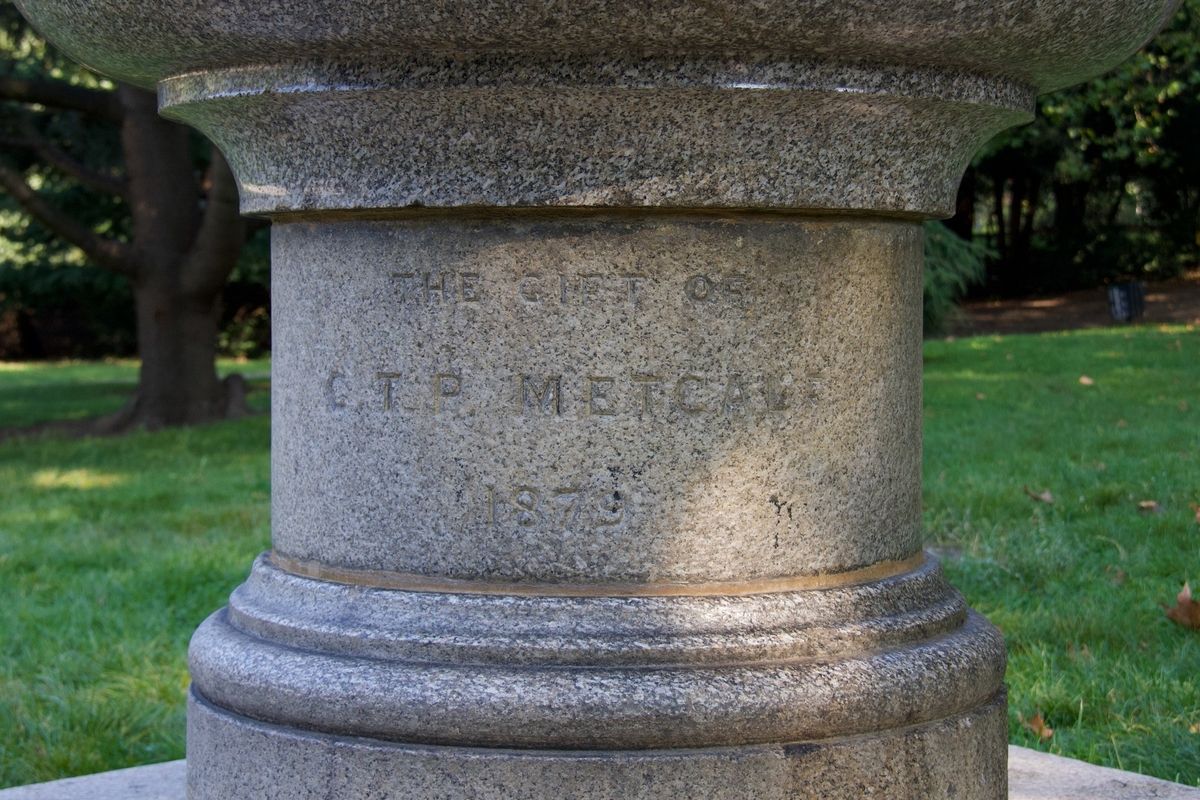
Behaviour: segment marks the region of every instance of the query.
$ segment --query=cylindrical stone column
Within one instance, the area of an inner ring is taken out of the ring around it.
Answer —
[[[922,219],[951,214],[958,177],[976,148],[998,129],[1029,119],[1036,92],[1089,77],[1126,56],[1160,25],[1175,0],[686,3],[675,0],[579,4],[298,0],[294,3],[82,0],[23,0],[24,10],[59,44],[106,74],[158,89],[163,114],[201,128],[224,149],[240,181],[244,211],[273,218],[273,548],[192,640],[188,744],[189,798],[860,798],[1000,800],[1007,795],[1003,641],[922,554],[920,492]]]

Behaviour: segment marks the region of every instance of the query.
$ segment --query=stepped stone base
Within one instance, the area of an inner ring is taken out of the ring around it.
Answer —
[[[1079,761],[1010,745],[1008,749],[1009,800],[1198,800],[1200,790],[1137,774],[1096,766]],[[181,760],[0,790],[0,800],[186,800],[186,762]]]
[[[1007,728],[1004,695],[971,712],[925,725],[857,737],[781,745],[684,750],[535,752],[515,750],[405,745],[361,738],[333,736],[256,722],[215,707],[192,691],[189,703],[189,742],[200,744],[189,751],[194,766],[188,773],[188,800],[247,797],[288,800],[345,796],[351,786],[358,797],[463,800],[498,800],[512,798],[588,798],[592,800],[674,800],[691,796],[698,785],[710,800],[836,800],[874,796],[902,800],[1000,800],[1008,795],[1004,768]],[[854,786],[844,783],[847,772],[860,776]]]

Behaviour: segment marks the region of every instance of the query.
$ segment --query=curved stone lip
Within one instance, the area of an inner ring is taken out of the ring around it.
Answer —
[[[489,85],[472,71],[456,71],[467,60],[430,74],[411,68],[374,76],[363,66],[319,62],[311,75],[303,65],[187,75],[163,84],[164,116],[197,127],[222,148],[239,180],[243,213],[268,215],[418,208],[735,208],[847,211],[928,217],[952,216],[959,177],[977,148],[999,130],[1032,118],[1034,90],[1008,79],[904,69],[897,79],[877,70],[847,70],[791,64],[786,75],[767,65],[765,74],[797,88],[737,88],[702,63],[693,72],[665,70],[663,79],[688,84],[649,87],[586,84],[604,77],[594,70],[572,73],[583,85],[533,85],[550,74],[538,67],[522,77],[529,85]]]
[[[251,63],[228,68],[192,71],[163,78],[157,85],[160,109],[209,100],[318,92],[335,93],[374,90],[439,91],[481,89],[553,89],[565,91],[582,89],[663,90],[706,89],[733,92],[813,91],[866,96],[886,96],[985,105],[1029,114],[1036,92],[1031,85],[1016,79],[956,69],[901,65],[857,65],[759,57],[737,58],[642,56],[545,58],[497,54],[431,55],[406,55],[384,61],[360,61],[305,59],[286,63]]]
[[[740,596],[837,588],[895,577],[919,569],[927,559],[923,551],[907,559],[881,562],[867,567],[845,572],[795,576],[787,578],[689,584],[668,583],[620,584],[591,584],[494,582],[440,578],[408,573],[343,568],[291,557],[271,550],[265,557],[266,563],[283,571],[308,578],[350,585],[415,592],[556,597],[666,597],[689,596]]]
[[[199,627],[188,650],[193,687],[211,703],[250,718],[304,729],[412,743],[548,749],[636,749],[756,744],[822,738],[891,729],[946,717],[982,704],[1002,689],[1006,650],[1000,632],[972,610],[961,627],[933,638],[840,658],[721,665],[625,666],[428,664],[335,655],[274,643],[245,633],[230,625],[228,609],[221,609]]]
[[[818,2],[814,0],[763,0],[750,10],[735,2],[698,4],[684,0],[640,0],[630,3],[593,2],[551,6],[531,0],[503,3],[457,0],[421,4],[396,0],[295,0],[283,8],[266,0],[213,0],[198,7],[190,0],[131,3],[126,0],[18,0],[22,11],[67,53],[109,76],[148,88],[168,76],[264,60],[289,61],[313,55],[333,57],[350,52],[382,58],[414,53],[513,53],[545,55],[662,52],[714,55],[771,53],[788,58],[916,64],[1009,76],[1047,91],[1087,79],[1114,66],[1143,44],[1169,17],[1181,0],[1060,0],[1056,2],[956,0]]]
[[[967,609],[961,594],[947,583],[937,561],[928,559],[916,569],[893,577],[831,588],[740,595],[586,596],[433,593],[335,583],[296,575],[272,564],[265,553],[256,560],[250,578],[230,596],[229,621],[236,630],[276,644],[332,654],[428,664],[633,665],[707,665],[833,658],[933,638],[962,626]]]

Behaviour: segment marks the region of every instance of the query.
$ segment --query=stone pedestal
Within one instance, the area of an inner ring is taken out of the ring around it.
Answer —
[[[108,74],[158,87],[163,114],[199,126],[224,149],[241,183],[244,211],[273,216],[273,548],[192,641],[188,760],[190,798],[891,798],[1005,798],[1004,642],[922,555],[920,507],[922,219],[950,214],[960,170],[994,131],[1029,118],[1035,93],[1092,75],[1130,53],[1159,25],[1173,0],[1041,2],[617,4],[302,2],[287,7],[255,2],[24,0],[25,11],[64,47]]]

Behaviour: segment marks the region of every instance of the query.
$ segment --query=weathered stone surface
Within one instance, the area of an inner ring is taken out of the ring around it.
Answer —
[[[958,179],[974,151],[996,130],[1031,119],[1033,90],[1010,80],[925,69],[889,71],[788,62],[743,64],[701,60],[612,63],[530,62],[491,57],[468,62],[408,62],[382,69],[324,63],[191,74],[164,81],[159,90],[164,113],[208,132],[227,152],[240,180],[243,211],[253,213],[392,207],[508,206],[843,209],[944,216],[952,213]],[[264,129],[288,130],[288,138],[261,140],[254,133]],[[270,89],[282,84],[299,88],[282,93]]]
[[[21,7],[67,51],[111,75],[158,90],[165,113],[200,127],[222,146],[240,178],[244,211],[254,213],[400,207],[549,206],[858,209],[932,216],[952,214],[957,180],[976,148],[1000,128],[1030,119],[1034,94],[1091,76],[1117,63],[1150,35],[1179,0],[1097,0],[1067,3],[941,0],[919,3],[765,1],[708,5],[672,1],[595,2],[549,7],[542,3],[460,0],[432,3],[309,0],[288,4],[287,12],[250,0],[220,0],[197,12],[186,0],[160,0],[149,14],[144,3],[121,0],[23,0]]]
[[[152,8],[137,0],[20,0],[24,12],[71,54],[102,72],[149,88],[163,78],[195,71],[360,54],[378,62],[412,54],[519,53],[522,57],[693,52],[728,61],[732,54],[780,54],[811,61],[952,66],[974,74],[1003,74],[1045,92],[1086,79],[1114,66],[1154,33],[1178,3],[1173,0],[1089,0],[1085,2],[999,2],[995,0],[924,0],[917,2],[770,0],[700,5],[679,0],[594,1],[552,6],[536,0],[444,0],[418,3],[408,0],[293,0],[285,8],[255,0],[212,0],[199,8],[190,0],[156,0]]]
[[[239,590],[229,611],[217,612],[192,639],[191,670],[196,691],[213,703],[249,717],[307,729],[408,742],[558,749],[616,749],[713,747],[853,735],[943,719],[988,702],[1002,688],[1004,645],[996,629],[965,608],[933,564],[907,576],[852,587],[744,597],[598,598],[530,598],[429,596],[421,599],[444,619],[415,622],[397,608],[411,605],[410,592],[354,587],[325,588],[323,582],[289,577],[260,558],[249,591]],[[263,585],[279,581],[301,584],[288,593]],[[532,651],[522,659],[508,655],[528,640]],[[872,616],[855,623],[851,605]],[[803,605],[826,607],[812,615],[799,610]],[[775,605],[773,630],[763,609]],[[652,653],[656,637],[667,652]],[[556,638],[564,644],[562,655],[551,646]],[[635,661],[638,645],[648,656]],[[881,648],[880,634],[894,640]],[[828,652],[814,657],[813,644]],[[612,625],[614,610],[624,617]]]
[[[330,566],[476,581],[586,584],[598,592],[611,585],[742,583],[845,572],[920,553],[920,376],[921,228],[906,221],[732,217],[723,219],[497,221],[452,219],[276,224],[273,233],[273,543],[279,555]]]
[[[1200,800],[1200,789],[1125,771],[1097,766],[1076,760],[1015,746],[1009,746],[1009,763],[1010,800]]]
[[[676,750],[538,751],[405,745],[281,728],[229,713],[192,694],[189,703],[189,740],[201,743],[189,749],[188,777],[189,797],[252,797],[266,800],[317,797],[367,797],[382,800],[506,800],[510,798],[588,798],[592,800],[676,800],[681,797],[714,800],[858,800],[869,795],[901,800],[1002,800],[1008,796],[1005,766],[1007,720],[1002,696],[969,713],[934,723],[851,738],[745,747]]]

